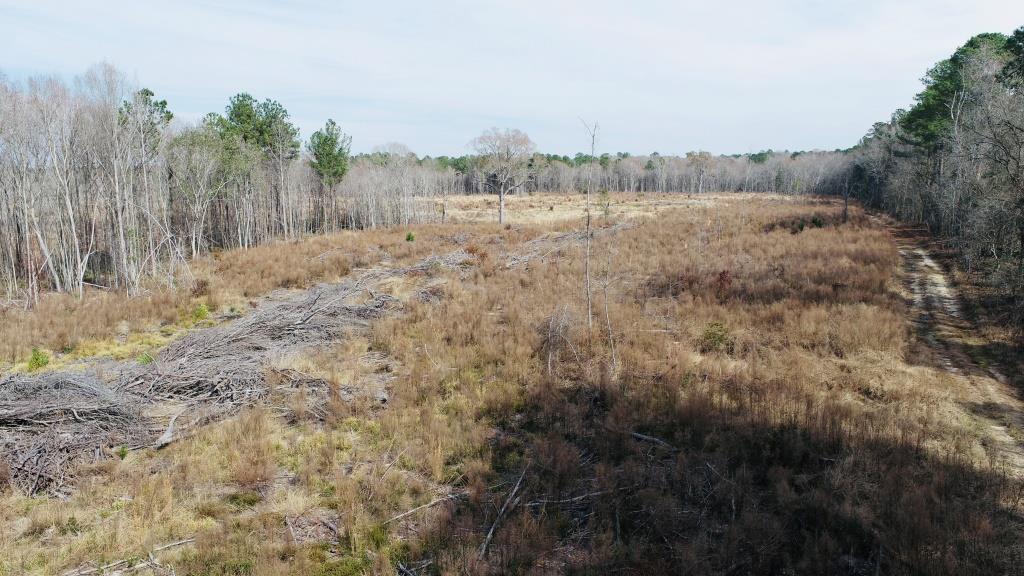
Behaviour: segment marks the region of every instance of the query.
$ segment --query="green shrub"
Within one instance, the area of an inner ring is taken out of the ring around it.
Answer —
[[[148,352],[144,352],[138,356],[137,361],[140,365],[146,365],[151,363],[154,361],[154,357]]]
[[[34,371],[40,369],[48,365],[50,361],[50,357],[46,352],[34,347],[31,352],[31,356],[28,363],[28,371]]]
[[[116,455],[118,456],[120,460],[124,460],[127,456],[129,452],[128,447],[122,445],[122,446],[118,447],[116,451]]]
[[[208,318],[210,313],[209,309],[205,303],[200,303],[196,305],[191,314],[192,321],[197,323]]]
[[[718,352],[733,353],[734,341],[727,327],[723,324],[719,322],[710,322],[698,340],[698,346],[701,353]]]
[[[406,237],[406,241],[409,242],[413,242],[415,241],[415,237],[414,233],[410,231],[410,232],[407,233]]]

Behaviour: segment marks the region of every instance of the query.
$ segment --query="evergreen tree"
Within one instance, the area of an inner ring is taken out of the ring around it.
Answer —
[[[310,165],[319,177],[324,188],[331,189],[340,182],[348,170],[351,139],[349,135],[344,134],[333,120],[329,119],[324,128],[313,133],[307,145],[307,149],[312,157]]]
[[[1015,85],[1024,81],[1024,25],[1015,31],[1006,41],[1005,47],[1011,58],[1003,70],[1002,79],[1010,84]]]
[[[964,89],[961,71],[968,57],[986,47],[998,53],[1007,54],[1007,37],[999,33],[984,33],[975,36],[955,51],[951,57],[938,63],[928,71],[923,79],[926,88],[915,97],[916,103],[901,120],[901,126],[909,135],[912,143],[930,150],[939,148],[950,127],[950,108],[957,94]]]
[[[226,140],[239,139],[243,142],[258,149],[268,156],[281,156],[288,159],[297,157],[300,146],[298,128],[291,124],[287,110],[279,102],[269,99],[259,102],[250,94],[240,93],[231,98],[223,116],[213,114],[207,115],[206,122],[216,128]]]

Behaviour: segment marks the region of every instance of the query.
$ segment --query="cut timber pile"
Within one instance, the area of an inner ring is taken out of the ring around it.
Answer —
[[[146,416],[142,408],[164,402],[191,416],[191,425],[212,421],[264,399],[270,391],[265,376],[272,359],[343,339],[346,333],[365,329],[370,321],[396,309],[400,303],[392,296],[374,293],[374,287],[391,278],[463,267],[470,257],[462,250],[441,256],[432,256],[410,267],[373,269],[332,284],[323,284],[297,294],[271,300],[249,316],[216,327],[194,331],[168,346],[150,364],[123,363],[116,381],[108,384],[96,375],[84,372],[10,376],[0,381],[0,456],[10,470],[12,484],[27,493],[67,494],[72,464],[104,458],[106,449],[116,446],[134,447],[167,444],[180,430],[189,428],[175,416],[169,425]]]
[[[0,447],[10,471],[11,482],[19,489],[29,494],[44,491],[60,495],[66,492],[68,465],[90,456],[96,460],[104,457],[104,450],[110,446],[127,445],[146,435],[148,431],[137,399],[121,395],[109,388],[97,378],[83,374],[50,373],[37,376],[15,375],[0,382]]]

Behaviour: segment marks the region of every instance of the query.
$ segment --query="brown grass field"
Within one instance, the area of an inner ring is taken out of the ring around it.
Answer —
[[[221,254],[193,265],[196,282],[178,291],[155,289],[136,299],[97,291],[80,301],[52,294],[35,311],[0,310],[0,363],[22,372],[35,346],[53,356],[47,369],[153,352],[181,333],[247,313],[250,303],[280,289],[297,290],[371,266],[393,266],[464,246],[474,259],[462,270],[432,272],[380,287],[400,300],[402,310],[333,345],[277,360],[273,368],[294,370],[355,392],[312,412],[303,397],[284,393],[163,448],[122,451],[79,471],[76,491],[69,498],[29,497],[0,485],[0,574],[98,574],[128,567],[141,574],[342,576],[352,574],[1012,574],[1024,572],[1024,477],[1020,404],[1013,389],[961,355],[935,312],[921,309],[901,252],[907,249],[888,223],[854,209],[844,223],[841,204],[827,199],[725,194],[717,195],[613,195],[594,209],[591,315],[585,298],[583,242],[544,243],[583,224],[582,196],[512,197],[507,227],[495,225],[492,197],[451,198],[448,224],[339,234]],[[525,264],[508,256],[534,253]]]

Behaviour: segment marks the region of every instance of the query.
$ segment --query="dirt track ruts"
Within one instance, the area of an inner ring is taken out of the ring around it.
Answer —
[[[996,365],[980,366],[970,355],[964,345],[965,339],[976,331],[976,327],[964,316],[959,293],[949,280],[947,274],[928,249],[925,238],[902,230],[895,233],[902,262],[902,274],[917,335],[927,346],[939,368],[957,378],[964,378],[977,394],[967,409],[986,427],[985,432],[990,443],[987,448],[998,457],[997,463],[1009,477],[1024,479],[1024,443],[1019,436],[1024,430],[1024,402]]]

